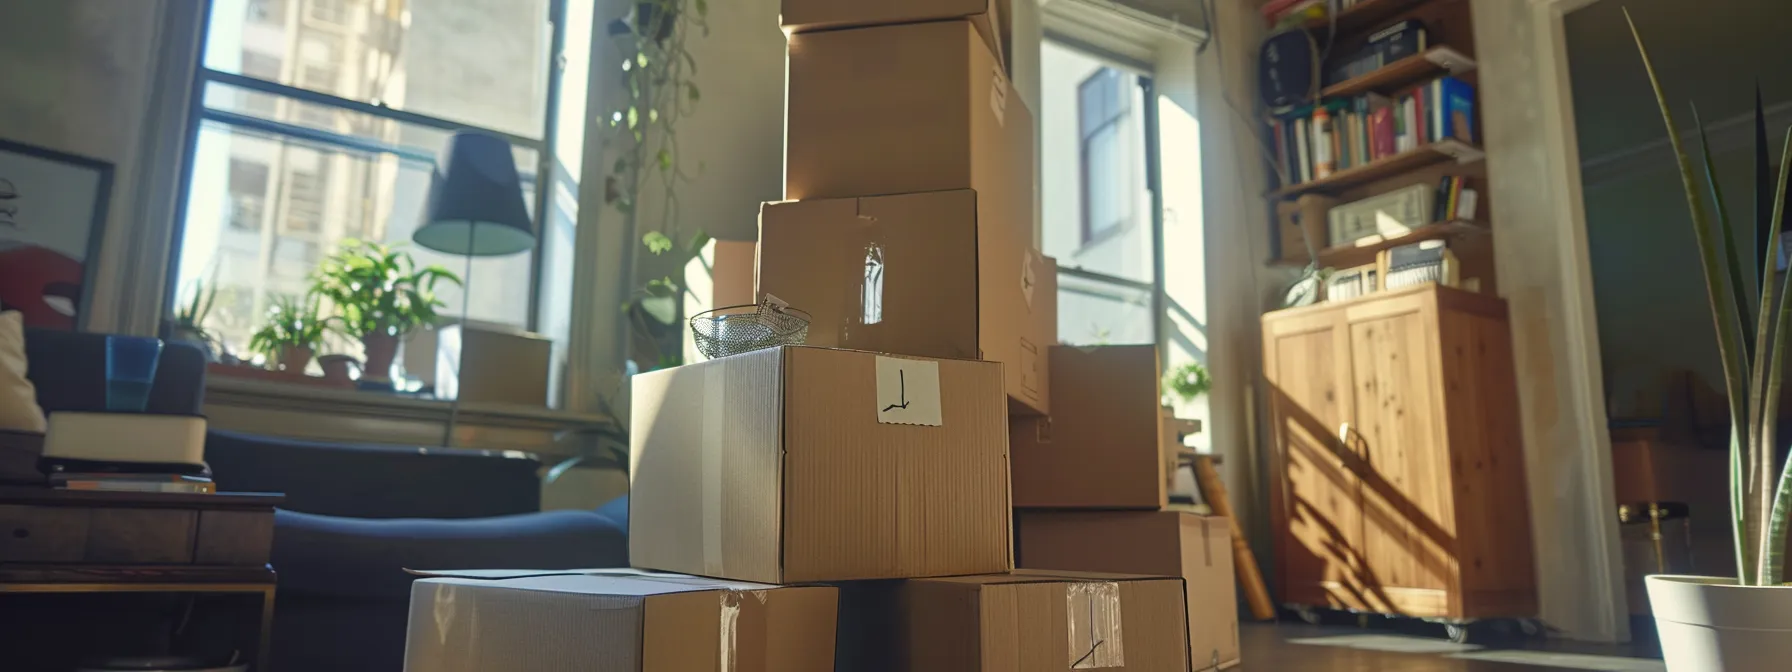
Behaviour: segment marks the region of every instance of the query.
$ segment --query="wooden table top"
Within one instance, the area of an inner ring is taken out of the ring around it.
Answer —
[[[70,490],[36,486],[0,486],[0,504],[15,504],[49,506],[99,506],[133,508],[270,509],[284,503],[283,493],[254,493],[222,492],[214,494],[133,492]]]

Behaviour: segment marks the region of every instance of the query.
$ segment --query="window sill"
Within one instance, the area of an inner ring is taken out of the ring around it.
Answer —
[[[427,446],[442,446],[450,414],[450,402],[400,397],[378,393],[306,387],[265,381],[214,376],[207,380],[205,411],[213,428],[311,440]],[[594,431],[614,424],[605,414],[581,413],[516,404],[470,403],[462,405],[455,421],[455,447],[531,451],[551,456],[581,454],[583,445],[595,441]]]

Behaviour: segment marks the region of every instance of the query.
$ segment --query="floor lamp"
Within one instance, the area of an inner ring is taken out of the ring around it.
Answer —
[[[510,255],[534,249],[536,239],[509,142],[483,133],[461,132],[451,137],[433,173],[424,219],[411,238],[416,244],[434,251],[466,257],[462,291],[461,324],[462,346],[455,363],[457,379],[463,369],[474,258]],[[452,447],[462,393],[458,384],[444,437],[444,446]]]

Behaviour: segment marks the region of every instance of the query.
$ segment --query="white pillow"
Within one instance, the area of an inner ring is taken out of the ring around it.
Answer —
[[[27,364],[23,331],[22,314],[16,311],[0,312],[0,430],[18,430],[41,433],[45,431],[45,416],[37,403],[34,385],[26,377]]]

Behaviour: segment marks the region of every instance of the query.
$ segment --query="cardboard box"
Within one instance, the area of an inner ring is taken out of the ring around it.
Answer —
[[[483,572],[420,579],[414,582],[404,669],[408,672],[533,672],[543,670],[637,670],[643,672],[681,672],[687,670],[727,670],[740,672],[833,671],[837,590],[824,586],[774,586],[665,575],[544,575],[538,570]]]
[[[808,344],[927,357],[981,359],[1003,363],[1004,386],[1015,414],[1036,415],[1049,412],[1050,388],[1045,348],[1056,341],[1056,262],[1039,254],[1004,210],[977,191],[958,190],[890,196],[769,203],[762,206],[758,296],[772,294],[813,315]]]
[[[768,583],[916,577],[999,572],[1012,569],[1006,425],[1000,365],[986,362],[895,357],[867,352],[784,346],[633,376],[629,558],[632,566]]]
[[[842,669],[929,672],[1124,670],[1128,672],[1188,672],[1183,581],[1172,577],[1019,570],[1011,574],[909,580],[898,583],[893,590],[843,590],[854,602],[842,601],[840,641],[868,647],[850,652]],[[847,628],[867,628],[856,634]]]
[[[462,403],[500,403],[543,407],[547,406],[553,343],[547,337],[511,328],[499,328],[477,324],[465,325],[455,324],[438,329],[435,385],[438,395],[448,399],[458,397]]]
[[[1155,345],[1086,347],[1054,346],[1048,351],[1052,380],[1052,415],[1048,418],[1012,418],[1010,434],[1014,506],[1036,508],[1072,508],[1159,509],[1167,504],[1164,423],[1160,415],[1158,358]]]
[[[1236,592],[1229,519],[1170,511],[1151,512],[1024,512],[1018,514],[1019,561],[1024,568],[1039,569],[1137,573],[1181,576],[1185,582],[1191,669],[1229,668],[1240,662]]]
[[[785,200],[805,200],[970,189],[1004,206],[1000,209],[1031,231],[1034,176],[1034,120],[971,22],[947,21],[797,34],[789,37]]]
[[[971,21],[990,48],[1003,62],[1011,67],[1012,17],[1010,0],[783,0],[781,4],[781,23],[786,33],[796,33],[845,28],[927,22],[955,19]]]

